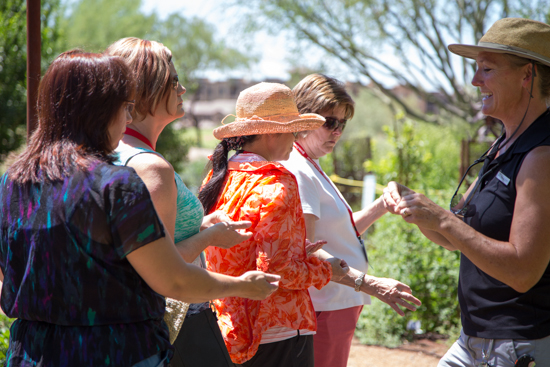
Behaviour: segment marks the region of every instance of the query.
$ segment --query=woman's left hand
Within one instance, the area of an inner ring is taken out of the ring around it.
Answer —
[[[382,278],[366,275],[362,288],[362,290],[366,288],[365,294],[366,293],[376,297],[391,306],[400,316],[404,316],[404,312],[398,307],[401,306],[412,311],[414,311],[422,304],[420,300],[413,296],[409,286],[396,280],[388,278]]]
[[[221,222],[231,222],[231,220],[223,211],[217,210],[208,215],[204,216],[203,219],[200,229],[201,231],[214,225]]]
[[[306,254],[308,257],[323,247],[323,246],[328,242],[324,240],[320,240],[313,243],[307,239],[306,238],[305,243]]]

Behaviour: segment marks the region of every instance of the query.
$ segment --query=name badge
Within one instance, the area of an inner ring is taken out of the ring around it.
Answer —
[[[505,185],[507,186],[509,184],[510,180],[511,179],[506,176],[500,171],[499,171],[496,176],[496,178],[500,181]]]

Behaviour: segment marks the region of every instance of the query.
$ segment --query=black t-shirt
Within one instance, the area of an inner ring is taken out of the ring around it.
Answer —
[[[497,339],[538,339],[550,335],[550,270],[548,266],[539,282],[526,293],[520,293],[505,284],[483,272],[462,254],[461,259],[458,295],[462,313],[462,321],[464,332],[470,336]],[[531,150],[538,146],[550,146],[550,114],[548,111],[532,123],[504,154],[494,159],[490,156],[486,159],[479,178],[485,173],[490,171],[481,183],[480,190],[474,195],[464,221],[485,236],[501,241],[509,241],[509,238],[516,198],[516,178],[524,159]]]

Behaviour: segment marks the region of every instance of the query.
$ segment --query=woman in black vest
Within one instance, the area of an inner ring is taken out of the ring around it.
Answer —
[[[496,22],[480,40],[477,46],[456,44],[448,46],[450,52],[475,60],[478,68],[471,83],[482,92],[482,114],[501,120],[506,131],[493,145],[490,150],[474,163],[484,163],[477,179],[460,199],[454,197],[448,212],[422,195],[396,183],[390,183],[385,191],[384,199],[393,213],[402,215],[407,222],[414,223],[432,241],[452,251],[461,251],[460,277],[458,293],[462,314],[463,329],[460,338],[440,361],[439,366],[488,366],[501,367],[524,366],[550,366],[550,167],[550,115],[547,104],[550,92],[550,25],[526,19],[506,18]]]

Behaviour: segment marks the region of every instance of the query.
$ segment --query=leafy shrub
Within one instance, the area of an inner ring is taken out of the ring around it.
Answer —
[[[4,315],[0,313],[0,365],[4,365],[8,348],[9,346],[10,327],[14,319],[11,319]]]
[[[387,214],[375,223],[373,231],[367,236],[367,243],[371,265],[369,273],[375,276],[393,278],[409,285],[415,296],[424,303],[414,312],[407,311],[405,317],[401,317],[387,305],[374,299],[372,305],[365,307],[358,324],[356,333],[362,343],[379,344],[391,347],[399,345],[404,337],[412,338],[414,331],[407,331],[408,321],[420,321],[422,332],[444,334],[456,334],[460,322],[457,295],[457,287],[459,260],[459,253],[449,251],[432,243],[422,235],[416,226],[406,223],[401,217]],[[382,185],[391,180],[400,182],[415,190],[422,192],[441,206],[446,207],[458,180],[459,141],[452,127],[435,126],[417,123],[398,117],[398,122],[393,129],[387,128],[388,139],[394,148],[394,152],[365,163],[365,169],[374,171]]]

